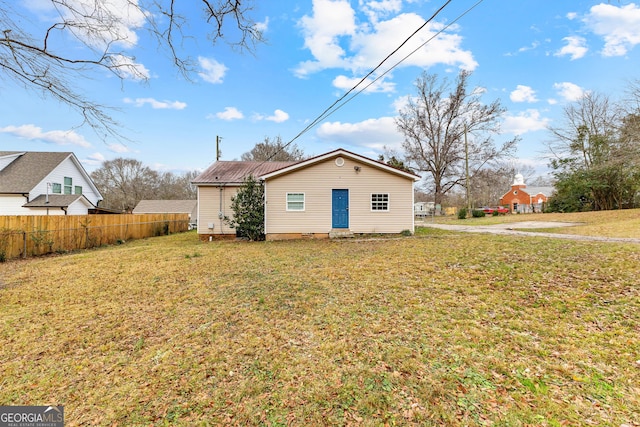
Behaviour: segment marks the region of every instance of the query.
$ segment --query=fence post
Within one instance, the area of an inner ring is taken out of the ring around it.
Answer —
[[[27,232],[25,231],[22,232],[23,236],[23,258],[27,259]]]

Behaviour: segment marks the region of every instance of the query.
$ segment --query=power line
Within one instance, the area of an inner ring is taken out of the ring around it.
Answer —
[[[377,70],[396,53],[412,38],[426,26],[450,4],[454,0],[447,0],[435,13],[410,35],[396,48],[368,73],[355,85],[328,107],[308,125],[288,142],[277,150],[265,160],[254,167],[251,172],[263,164],[269,161],[280,152],[284,150],[300,137],[318,124],[322,120],[328,117],[391,71],[420,49],[430,42],[482,2],[484,0],[479,0],[454,20],[439,31],[433,36],[419,46],[369,83],[344,102],[343,101],[373,74]]]
[[[366,85],[365,87],[361,89],[348,99],[339,105],[324,117],[327,117],[332,114],[353,99],[387,74],[423,47],[434,39],[459,20],[485,0],[478,0],[476,3],[465,11],[454,20],[449,23],[430,38],[401,59],[388,69]],[[339,101],[345,98],[343,95]],[[336,104],[335,102],[332,106]]]

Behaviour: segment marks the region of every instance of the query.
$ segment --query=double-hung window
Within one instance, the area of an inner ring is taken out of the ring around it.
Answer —
[[[64,194],[68,195],[73,194],[72,191],[73,186],[71,177],[64,177]]]
[[[61,194],[62,192],[62,185],[59,183],[52,183],[52,193],[57,194]]]
[[[288,211],[305,211],[305,193],[296,193],[290,192],[292,193],[287,193],[286,198],[286,204],[287,202],[286,209]]]
[[[371,211],[389,211],[389,193],[371,193]]]

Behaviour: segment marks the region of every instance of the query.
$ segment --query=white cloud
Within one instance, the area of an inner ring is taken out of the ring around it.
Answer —
[[[220,63],[214,59],[202,57],[198,57],[198,61],[200,66],[202,70],[197,74],[205,81],[214,84],[222,83],[224,77],[228,68],[224,64]]]
[[[380,18],[392,13],[397,13],[401,11],[402,7],[402,0],[382,0],[380,1],[368,1],[364,2],[363,7],[363,12],[367,15],[371,22],[378,22]]]
[[[534,109],[529,109],[516,115],[508,114],[505,117],[501,127],[501,133],[509,133],[517,135],[521,135],[528,132],[532,132],[546,129],[549,123],[549,118],[543,118],[538,110]]]
[[[568,82],[564,82],[560,83],[555,83],[554,88],[563,99],[570,102],[576,101],[582,98],[585,94],[585,90],[579,86],[575,84]]]
[[[289,114],[280,109],[276,109],[273,115],[266,117],[265,120],[272,121],[277,123],[281,123],[288,120],[289,118]]]
[[[137,98],[134,100],[130,98],[124,98],[124,102],[129,104],[133,104],[137,107],[141,107],[148,104],[154,109],[170,109],[181,110],[187,107],[186,103],[178,101],[159,101],[152,98]]]
[[[0,128],[0,132],[11,134],[18,137],[30,140],[38,140],[47,143],[51,143],[57,145],[75,145],[81,147],[91,147],[91,144],[81,135],[73,131],[56,130],[43,132],[41,128],[31,124],[16,126],[9,126]]]
[[[511,101],[516,102],[526,102],[530,103],[537,102],[538,100],[535,95],[535,91],[531,87],[523,85],[517,85],[517,88],[511,92],[510,97]]]
[[[260,32],[263,33],[268,31],[269,21],[269,17],[268,18],[267,16],[263,22],[259,22],[255,24],[255,29]]]
[[[106,159],[101,153],[97,152],[90,155],[85,159],[82,160],[82,163],[87,165],[96,166],[101,165]]]
[[[140,80],[145,80],[150,78],[150,71],[142,64],[134,62],[134,59],[128,56],[120,54],[111,54],[108,59],[111,65],[119,76],[125,79]]]
[[[424,18],[414,13],[401,14],[386,20],[377,20],[382,16],[400,11],[400,4],[395,1],[367,2],[364,8],[370,22],[358,24],[355,18],[355,12],[347,1],[314,0],[313,16],[304,16],[300,22],[305,39],[305,45],[314,59],[300,63],[294,73],[301,78],[325,69],[338,68],[352,71],[354,75],[373,68],[384,58],[395,49],[414,31],[424,23]],[[414,66],[425,68],[438,64],[443,64],[471,70],[478,66],[470,51],[461,50],[462,37],[455,33],[460,27],[453,25],[435,37],[438,31],[445,29],[443,23],[432,22],[426,26],[388,61],[389,66],[406,57],[408,58],[400,66]]]
[[[327,68],[344,67],[348,65],[344,58],[345,51],[340,44],[340,37],[354,35],[356,30],[355,13],[348,0],[313,0],[313,16],[303,16],[299,23],[303,30],[305,42],[304,46],[309,49],[316,61],[308,61],[300,65],[297,71],[298,76],[304,76],[315,71]]]
[[[395,89],[395,83],[385,82],[383,78],[374,82],[372,78],[367,78],[355,91],[359,91],[364,89],[364,93],[373,93],[378,92],[382,93],[393,92]],[[343,75],[338,75],[333,81],[333,86],[346,92],[352,88],[362,80],[362,78],[350,78]]]
[[[590,30],[597,35],[602,36],[605,42],[602,52],[603,56],[623,56],[636,45],[640,43],[640,6],[633,3],[620,7],[610,4],[601,3],[592,7],[589,13],[583,20]]]
[[[399,149],[404,139],[398,131],[393,117],[380,117],[382,118],[370,119],[355,123],[328,122],[324,123],[318,128],[317,135],[322,139],[329,141],[338,145],[344,144],[349,145],[366,147],[381,151],[386,147]]]
[[[518,49],[518,52],[525,52],[530,50],[534,50],[538,47],[540,46],[540,42],[536,41],[535,41],[529,46],[525,46]]]
[[[107,147],[111,152],[118,153],[127,153],[132,151],[126,146],[122,144],[118,143],[112,143],[107,145]]]
[[[570,60],[575,60],[584,57],[588,50],[586,46],[586,41],[583,37],[575,36],[564,37],[563,39],[567,44],[554,54],[556,56],[570,56]]]
[[[243,113],[236,108],[234,107],[226,107],[224,111],[216,113],[215,116],[220,119],[227,121],[235,120],[244,118],[244,117]]]
[[[66,21],[77,23],[73,28],[73,35],[77,37],[90,46],[103,50],[112,45],[128,48],[136,46],[138,42],[136,31],[144,26],[146,22],[146,16],[140,9],[137,1],[123,0],[113,0],[98,2],[91,0],[67,0],[61,4],[69,7],[57,7],[56,11],[62,14]]]
[[[287,121],[290,117],[288,113],[287,113],[282,110],[278,109],[274,111],[273,115],[269,116],[262,114],[257,113],[253,114],[252,119],[256,121],[266,120],[267,121],[272,121],[277,123],[281,123]]]

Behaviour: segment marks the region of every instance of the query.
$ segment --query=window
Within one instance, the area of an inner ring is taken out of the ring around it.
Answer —
[[[287,193],[286,198],[287,196],[287,204],[286,211],[305,211],[305,193]]]
[[[389,211],[389,193],[375,193],[371,195],[371,211]]]
[[[62,185],[59,183],[53,183],[52,186],[52,193],[57,194],[61,194],[62,192]]]
[[[64,194],[70,195],[71,193],[72,195],[72,178],[70,177],[64,177]]]
[[[82,193],[82,186],[75,186],[74,189],[74,194],[79,195],[83,194]]]

